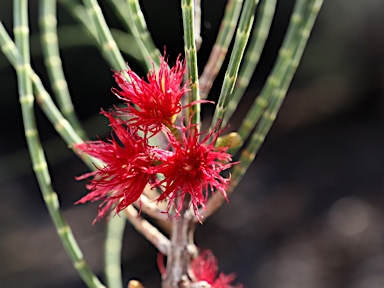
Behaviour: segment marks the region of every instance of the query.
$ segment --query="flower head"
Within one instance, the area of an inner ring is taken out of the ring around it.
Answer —
[[[117,96],[128,104],[128,108],[117,108],[117,111],[130,117],[129,122],[143,131],[155,134],[161,130],[163,125],[170,126],[174,121],[177,114],[181,111],[182,107],[180,101],[183,95],[189,91],[186,84],[182,86],[181,85],[185,71],[185,64],[177,59],[175,66],[169,68],[166,60],[162,57],[158,73],[155,68],[147,74],[147,78],[148,82],[142,79],[130,69],[126,71],[131,81],[130,83],[126,80],[122,74],[116,73],[114,75],[115,79],[121,90],[113,89],[113,91]],[[187,106],[193,105],[193,102]]]
[[[240,288],[244,287],[240,284],[235,286],[231,286],[231,282],[232,283],[236,277],[236,275],[232,273],[233,274],[225,275],[224,273],[220,273],[217,277],[218,267],[217,260],[213,254],[210,250],[203,250],[196,259],[192,260],[191,267],[192,271],[197,281],[205,281],[210,284],[212,288]]]
[[[108,112],[102,112],[109,120],[115,136],[113,136],[105,142],[101,140],[94,141],[90,141],[74,146],[77,150],[99,159],[106,163],[101,167],[96,167],[97,171],[85,174],[77,178],[79,180],[94,176],[87,187],[90,191],[87,195],[80,199],[76,204],[91,201],[105,200],[100,204],[98,215],[94,222],[100,219],[111,209],[115,208],[117,214],[138,199],[142,193],[146,185],[152,177],[152,170],[151,166],[152,160],[150,148],[147,144],[146,140],[138,136],[135,130],[131,130],[125,125],[123,121],[116,119]]]
[[[193,207],[197,216],[199,205],[204,209],[208,196],[208,191],[214,192],[215,189],[219,190],[226,197],[225,189],[230,179],[221,176],[220,173],[236,163],[229,163],[231,160],[231,155],[226,152],[228,148],[218,148],[213,145],[220,131],[216,133],[212,132],[208,133],[203,140],[199,141],[200,136],[204,133],[197,132],[197,125],[192,124],[186,127],[182,127],[182,138],[179,142],[169,130],[168,135],[173,151],[157,151],[159,158],[162,162],[156,169],[156,172],[164,175],[164,179],[159,183],[165,189],[157,201],[160,201],[169,198],[168,210],[176,198],[180,197],[180,204],[188,192],[190,194]],[[181,207],[176,207],[176,212],[180,211]],[[212,137],[213,141],[208,140]]]

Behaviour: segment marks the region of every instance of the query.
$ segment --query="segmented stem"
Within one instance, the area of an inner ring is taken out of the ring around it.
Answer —
[[[61,114],[53,102],[50,96],[44,88],[40,79],[36,73],[30,68],[27,70],[28,76],[33,82],[34,88],[36,91],[38,104],[54,126],[59,135],[70,145],[77,143],[82,143],[83,141],[76,133],[66,119]],[[10,38],[1,21],[0,22],[0,45],[3,52],[14,67],[16,66],[19,55],[18,49]],[[160,243],[160,245],[168,240],[160,233],[151,234],[152,232],[157,230],[150,223],[146,222],[140,226],[140,231],[149,230],[143,233],[149,234],[150,241],[156,241]],[[98,159],[90,157],[83,152],[80,156],[93,171],[96,166],[101,167],[102,163]],[[69,227],[65,226],[65,229],[61,232],[60,236],[67,237],[70,241],[74,241]],[[60,213],[58,204],[55,202],[51,202],[55,204],[55,213]],[[76,264],[81,271],[85,269],[82,263]],[[52,196],[52,200],[46,200],[49,201],[53,201],[56,196]],[[159,234],[160,240],[156,239]],[[48,192],[53,190],[49,188]],[[30,121],[27,123],[35,123]],[[146,210],[145,206],[142,210]],[[37,130],[31,134],[37,132]]]
[[[258,63],[271,27],[272,20],[274,16],[277,0],[267,0],[261,2],[257,18],[256,19],[255,27],[252,33],[251,39],[245,54],[243,63],[240,69],[239,75],[234,88],[233,94],[228,104],[227,110],[224,116],[223,126],[226,126],[229,120],[237,108],[237,106],[250,82],[252,76],[256,68]]]
[[[77,1],[75,0],[58,0],[59,3],[66,9],[67,9],[70,14],[81,23],[83,24],[83,26],[88,33],[96,40],[97,44],[98,40],[96,28],[88,13],[87,12],[86,8]]]
[[[121,54],[115,41],[112,36],[108,26],[106,23],[100,7],[96,0],[83,0],[84,4],[86,7],[89,15],[96,29],[96,34],[98,38],[101,49],[113,69],[124,71],[126,70],[126,63]]]
[[[76,260],[75,268],[78,269],[80,274],[82,273],[97,284],[97,280],[87,276],[88,271],[84,261],[80,256],[81,252],[77,247],[73,236],[69,226],[67,225],[60,212],[56,193],[54,193],[50,184],[50,179],[46,166],[45,158],[43,164],[33,166],[46,168],[42,171],[39,167],[35,173],[39,176],[42,175],[49,180],[45,186],[44,182],[39,184],[43,194],[48,196],[43,196],[55,225],[63,228],[57,228],[59,235],[63,242],[66,249],[71,257],[76,257],[74,261]],[[38,96],[37,101],[40,106],[55,128],[62,138],[66,141],[68,145],[72,145],[76,143],[82,143],[83,141],[76,133],[68,122],[61,114],[53,102],[50,96],[44,88],[40,79],[36,73],[28,65],[27,75],[33,82],[34,88]],[[18,50],[6,31],[0,20],[0,45],[3,52],[14,67],[17,67],[17,59],[19,56]],[[89,166],[91,170],[95,170],[95,165],[101,167],[102,163],[98,159],[90,157],[83,152],[80,156],[83,160]],[[150,235],[151,231],[157,231],[150,223],[147,222],[141,226],[140,231],[148,229],[147,235]],[[156,233],[151,236],[153,241],[157,241],[162,243],[167,240],[161,233]],[[34,139],[39,136],[36,129],[29,129],[27,134]],[[26,122],[35,127],[34,117],[31,121],[29,118]],[[36,151],[43,151],[40,142],[38,142],[40,149]],[[21,103],[32,100],[28,97]],[[100,285],[94,286],[87,286],[92,287],[104,287]],[[155,239],[159,234],[160,240]],[[147,210],[145,206],[142,210]],[[36,172],[42,172],[39,174]],[[68,241],[69,243],[63,241]]]
[[[128,17],[128,16],[131,12],[129,8],[128,4],[126,0],[108,0],[108,2],[113,9],[116,14],[116,15],[120,22],[123,26],[126,31],[131,33],[132,34],[134,33],[133,28],[135,28],[135,25],[133,21],[132,17]],[[137,35],[133,36],[136,38]],[[137,28],[136,31],[137,33]]]
[[[60,110],[81,138],[85,139],[85,133],[75,113],[74,108],[68,88],[67,82],[64,75],[59,49],[57,29],[56,6],[56,1],[46,0],[40,0],[41,9],[40,22],[41,31],[42,29],[41,41],[45,65],[48,71],[48,75],[53,88],[54,94],[56,97]]]
[[[241,154],[240,159],[240,164],[235,166],[231,175],[231,182],[230,186],[227,190],[227,195],[231,194],[255,158],[257,153],[272,125],[290,84],[294,74],[302,56],[303,52],[317,16],[322,6],[323,0],[298,0],[295,7],[300,6],[300,11],[306,14],[298,14],[302,17],[305,17],[300,26],[296,31],[295,35],[295,39],[292,39],[296,44],[288,65],[283,74],[279,88],[274,90],[273,96],[268,107],[259,123],[248,144]],[[204,221],[215,211],[220,207],[225,200],[221,193],[216,193],[207,201],[206,210],[200,212],[204,220]],[[309,1],[306,13],[301,9],[303,4],[306,4]],[[196,217],[195,222],[199,221]]]
[[[131,32],[136,42],[140,49],[141,59],[140,61],[142,65],[146,67],[148,70],[152,68],[150,60],[151,56],[147,48],[141,39],[139,31],[136,26],[134,18],[134,14],[129,4],[124,0],[108,0],[109,4],[111,5],[119,19],[122,24],[126,30]],[[159,64],[159,59],[158,54],[153,60],[158,67]]]
[[[187,61],[187,68],[189,80],[192,82],[190,86],[191,90],[189,99],[190,103],[194,101],[200,100],[199,85],[198,75],[197,58],[197,54],[195,42],[194,19],[194,0],[182,0],[181,3],[183,21],[184,41],[185,53]],[[198,103],[190,107],[189,112],[192,117],[192,123],[196,123],[200,124],[200,104]]]
[[[118,45],[120,50],[121,51],[127,55],[137,60],[143,67],[147,67],[149,70],[149,67],[147,63],[143,58],[140,46],[136,40],[132,35],[120,30],[111,28],[111,33]]]
[[[122,241],[125,227],[126,223],[126,219],[116,216],[118,217],[111,217],[107,223],[106,239],[105,244],[104,252],[105,262],[105,273],[107,285],[108,288],[123,288],[121,265],[121,257]]]
[[[94,46],[98,48],[97,42],[92,35],[90,35],[88,31],[84,30],[82,24],[76,24],[70,25],[62,26],[58,28],[58,38],[62,40],[58,43],[61,50],[74,47],[78,48],[82,46]],[[142,57],[140,49],[137,43],[135,38],[130,34],[118,29],[111,28],[111,33],[119,47],[122,52],[127,55],[134,59],[138,62],[142,61]],[[42,56],[42,52],[40,48],[37,44],[39,35],[35,34],[31,36],[31,56]],[[4,62],[0,62],[0,70],[9,63]]]
[[[304,10],[302,25],[297,29],[293,41],[296,43],[294,51],[285,70],[279,86],[274,92],[270,104],[262,116],[258,125],[251,138],[250,142],[242,153],[240,158],[241,164],[235,167],[232,175],[235,183],[238,183],[254,159],[277,116],[278,111],[281,105],[302,57],[306,45],[309,37],[317,16],[322,6],[323,0],[311,0],[303,2],[308,2],[308,6],[305,12]]]
[[[221,124],[217,125],[217,122],[224,117],[230,97],[232,93],[236,81],[239,68],[244,52],[246,45],[247,45],[253,23],[258,0],[246,0],[243,9],[241,13],[239,26],[237,30],[236,35],[234,46],[231,55],[229,64],[225,75],[223,84],[218,102],[216,108],[211,126],[211,129],[220,130]]]
[[[28,161],[25,159],[29,159],[29,153],[27,147],[25,147],[1,156],[0,157],[0,170],[4,171],[0,175],[0,183],[5,181],[14,180],[30,173],[30,169]],[[45,154],[52,166],[61,164],[67,160],[72,155],[72,151],[66,148],[65,144],[60,136],[58,135],[42,142],[42,146],[45,147]],[[97,114],[84,121],[84,126],[87,131],[97,127],[97,135],[105,135],[109,132],[110,128],[105,125],[105,119],[103,119]]]
[[[34,107],[34,97],[32,89],[32,82],[28,72],[31,68],[30,63],[29,43],[28,4],[28,0],[14,0],[14,31],[16,47],[20,52],[17,58],[16,72],[18,81],[19,99],[21,105],[24,128],[27,142],[34,170],[45,202],[58,234],[75,268],[79,273],[86,284],[90,287],[104,287],[88,267],[73,235],[70,228],[60,212],[59,207],[59,203],[57,195],[53,190],[46,160],[44,155],[44,151],[39,138],[39,134],[35,122]]]
[[[217,38],[211,52],[207,63],[200,78],[200,93],[202,99],[206,99],[214,81],[216,77],[222,66],[224,60],[226,56],[227,52],[235,31],[243,2],[243,0],[228,0],[226,6],[224,16],[220,26]]]
[[[295,37],[299,28],[302,23],[305,11],[305,5],[308,0],[298,0],[295,5],[293,12],[291,16],[290,23],[285,37],[282,46],[279,50],[278,57],[274,66],[260,94],[254,101],[251,107],[244,118],[241,125],[237,131],[243,140],[247,138],[256,125],[262,114],[268,105],[274,91],[279,88],[282,83],[282,78],[292,58],[292,56],[297,46],[297,41]]]
[[[44,87],[39,77],[30,66],[26,70],[28,77],[32,80],[37,102],[58,133],[65,141],[68,145],[72,145],[76,143],[82,143],[83,141],[70,124],[63,116]],[[10,38],[1,21],[0,22],[0,45],[3,52],[11,64],[16,68],[18,65],[18,59],[21,57],[18,49]],[[79,155],[85,163],[92,169],[95,167],[92,163],[101,163],[98,160],[88,156],[85,154]]]
[[[153,40],[148,30],[146,22],[143,14],[141,10],[140,5],[138,0],[127,0],[128,4],[130,8],[132,18],[136,27],[138,31],[138,34],[144,46],[148,52],[150,58],[159,66],[160,62],[160,53],[159,51],[154,44]]]

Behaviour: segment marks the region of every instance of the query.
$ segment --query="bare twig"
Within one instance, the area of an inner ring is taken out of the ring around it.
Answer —
[[[171,245],[167,260],[167,268],[166,273],[163,277],[162,288],[187,287],[191,284],[190,276],[190,263],[192,258],[197,255],[197,249],[194,243],[194,239],[195,224],[193,221],[193,212],[189,209],[190,205],[190,197],[185,196],[179,216],[172,219],[172,225]]]
[[[172,224],[169,220],[169,215],[163,212],[167,210],[168,201],[157,202],[156,201],[160,194],[156,191],[154,189],[150,189],[150,185],[147,185],[144,191],[139,200],[132,204],[139,210],[154,219],[158,225],[167,235],[170,235],[172,230]]]
[[[161,210],[157,204],[157,203],[151,201],[147,196],[143,195],[141,195],[140,199],[134,202],[133,204],[135,207],[154,219],[159,220],[165,221],[168,219],[168,215]]]
[[[124,210],[127,218],[137,231],[140,233],[160,251],[163,255],[168,255],[170,250],[171,246],[170,240],[163,235],[160,231],[143,218],[139,216],[138,211],[131,205]]]

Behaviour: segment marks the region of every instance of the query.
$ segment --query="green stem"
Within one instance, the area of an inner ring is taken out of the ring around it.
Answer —
[[[255,127],[263,112],[266,108],[274,91],[282,84],[281,80],[288,65],[297,46],[297,40],[294,38],[297,34],[299,28],[302,23],[305,11],[305,4],[307,0],[298,0],[296,3],[291,17],[289,26],[281,48],[280,48],[277,59],[272,71],[268,77],[265,85],[259,95],[255,100],[253,104],[244,118],[241,125],[237,131],[243,140],[247,139],[251,132]]]
[[[228,195],[232,193],[237,186],[239,182],[244,175],[251,164],[254,160],[259,149],[271,127],[276,117],[278,111],[298,65],[302,56],[303,52],[317,16],[322,4],[323,0],[300,0],[296,3],[296,7],[305,4],[300,2],[309,2],[307,11],[299,10],[304,13],[301,17],[305,18],[303,22],[297,30],[296,35],[297,39],[294,40],[297,44],[293,54],[289,61],[290,62],[281,79],[282,83],[279,89],[275,89],[274,96],[270,102],[270,104],[262,117],[259,124],[246,147],[242,152],[240,156],[240,163],[234,167],[231,177],[231,183],[227,190]],[[206,210],[200,211],[204,221],[218,209],[225,200],[221,193],[216,193],[207,201]],[[199,221],[196,216],[195,222]]]
[[[91,19],[84,6],[80,5],[74,0],[59,0],[59,3],[64,6],[73,17],[79,21],[95,41],[98,45],[99,49],[103,45],[99,40],[96,27]],[[120,50],[130,55],[131,54],[129,51],[133,50],[132,54],[142,65],[148,68],[151,68],[150,64],[146,58],[147,53],[143,55],[143,46],[139,38],[135,34],[133,42],[131,38],[131,35],[126,35],[124,42],[122,37],[115,38],[118,36],[122,36],[122,33],[112,33],[117,29],[110,29],[114,39],[118,40],[121,39],[120,44]],[[114,7],[117,11],[117,15],[121,17],[125,17],[123,13],[124,7],[128,7],[123,0],[110,0]],[[123,63],[116,64],[115,61],[110,61],[112,57],[107,57],[107,53],[102,50],[102,54],[108,63],[111,67],[118,67],[123,66]],[[122,71],[127,69],[125,65]],[[130,19],[130,16],[125,18]],[[121,21],[124,23],[126,21]]]
[[[77,143],[82,143],[83,141],[69,123],[63,116],[44,87],[39,77],[30,66],[29,66],[26,72],[28,76],[33,82],[33,87],[37,96],[36,99],[38,104],[52,124],[58,133],[65,141],[70,146]],[[18,66],[18,59],[21,57],[18,49],[10,38],[1,21],[0,22],[0,45],[3,52],[9,61],[16,70]],[[94,168],[94,164],[100,164],[100,161],[85,154],[81,154],[80,156],[85,163],[92,169]]]
[[[232,51],[229,64],[226,72],[224,78],[224,80],[219,99],[216,108],[211,126],[211,129],[220,130],[221,125],[222,123],[217,124],[218,121],[223,119],[231,95],[236,81],[239,68],[244,52],[246,46],[248,42],[250,34],[254,19],[254,16],[258,2],[258,0],[246,0],[240,17],[240,22],[237,31],[233,50]]]
[[[13,180],[30,173],[30,167],[28,149],[24,148],[0,156],[0,169],[2,172],[0,175],[0,184],[5,181]],[[67,160],[73,155],[72,151],[68,149],[60,136],[55,136],[43,142],[42,145],[45,149],[46,156],[49,160],[50,164],[53,166],[60,164]],[[84,126],[86,131],[97,128],[95,135],[105,135],[109,132],[109,128],[106,124],[105,120],[97,114],[84,122]],[[93,164],[90,168],[94,168]]]
[[[84,0],[84,3],[87,9],[86,11],[83,6],[74,1],[68,0],[60,0],[60,3],[72,13],[84,26],[87,30],[97,41],[102,52],[102,53],[109,64],[113,69],[117,70],[126,71],[126,64],[108,27],[103,16],[101,9],[96,0]]]
[[[108,0],[109,5],[111,6],[114,12],[125,30],[131,34],[134,34],[134,30],[135,26],[132,17],[127,16],[131,14],[131,12],[128,5],[126,0]],[[136,36],[138,35],[134,35],[134,37],[139,39],[140,38]],[[141,51],[142,53],[143,55],[143,51]]]
[[[226,126],[229,120],[235,111],[249,83],[258,63],[271,27],[272,20],[274,16],[277,0],[267,0],[261,2],[258,15],[252,34],[251,39],[245,54],[243,63],[240,69],[239,75],[234,88],[233,94],[228,104],[227,110],[224,116],[223,126]]]
[[[109,4],[111,5],[115,12],[118,18],[126,30],[131,32],[139,48],[141,56],[140,63],[148,69],[148,70],[152,68],[150,58],[150,54],[147,48],[144,44],[140,36],[139,30],[137,28],[134,19],[134,15],[131,8],[125,0],[108,0]],[[157,56],[152,60],[159,66],[159,57]]]
[[[150,57],[156,64],[158,67],[160,64],[160,53],[158,49],[156,47],[148,30],[146,22],[143,14],[141,10],[140,5],[138,0],[127,0],[130,10],[132,14],[132,18],[133,20],[139,36]]]
[[[93,276],[86,264],[69,227],[60,213],[56,192],[55,194],[50,184],[50,180],[45,159],[42,160],[45,165],[33,165],[39,169],[35,170],[39,180],[41,172],[44,177],[39,183],[44,196],[44,199],[49,210],[52,218],[57,228],[58,233],[75,266],[89,287],[103,287],[98,279]],[[39,104],[48,117],[57,129],[60,135],[65,139],[68,144],[79,143],[83,141],[78,137],[69,124],[60,114],[49,95],[45,90],[38,76],[30,69],[29,77],[33,79],[35,88],[40,96]],[[18,51],[6,32],[0,21],[0,45],[12,64],[16,64],[15,61],[18,55]],[[111,271],[112,267],[117,267],[109,264],[113,256],[115,265],[120,258],[111,255],[106,266],[107,280],[116,282],[119,277],[113,277],[118,270]],[[95,169],[93,163],[100,165],[99,161],[90,157],[83,153],[82,155],[91,169]],[[35,123],[28,120],[28,123]],[[37,130],[35,130],[37,138]],[[47,182],[41,182],[45,180]],[[42,151],[42,149],[37,151]]]
[[[45,63],[50,81],[60,109],[63,114],[68,120],[71,125],[72,125],[79,136],[84,139],[86,135],[75,113],[74,108],[68,88],[67,82],[65,78],[59,51],[57,28],[56,7],[56,1],[46,0],[41,0],[40,3],[41,7],[40,26],[42,31],[41,38],[42,49]]]
[[[106,23],[100,7],[96,0],[83,0],[84,4],[87,8],[89,14],[95,26],[100,45],[103,52],[109,60],[109,63],[113,63],[112,68],[117,69],[122,71],[126,70],[126,64],[119,50],[115,41],[112,36],[108,26]]]
[[[62,50],[71,48],[75,47],[77,48],[83,46],[97,46],[97,42],[95,40],[88,32],[83,30],[81,25],[76,24],[74,25],[70,25],[62,26],[58,28],[58,36],[61,40],[59,43],[59,48]],[[143,59],[139,48],[134,37],[126,32],[116,29],[111,28],[111,32],[118,45],[120,50],[128,56],[133,58],[139,62]],[[31,48],[31,57],[38,57],[42,56],[42,51],[39,46],[39,43],[41,35],[38,33],[36,34],[32,34],[30,38]],[[0,61],[0,70],[5,68],[5,67],[9,66],[9,62],[5,61]]]
[[[262,116],[259,123],[250,140],[247,146],[241,154],[240,159],[241,163],[234,168],[232,176],[234,183],[238,183],[248,168],[255,158],[259,149],[264,141],[277,116],[278,111],[284,99],[293,77],[296,71],[301,59],[309,37],[314,24],[323,2],[323,0],[309,0],[307,7],[304,12],[302,24],[296,31],[294,42],[296,43],[294,51],[290,58],[287,66],[283,74],[279,87],[274,90],[272,100]]]
[[[189,95],[189,100],[191,104],[191,102],[200,100],[199,85],[198,75],[197,58],[197,53],[195,41],[194,20],[194,0],[182,0],[181,4],[183,20],[184,42],[185,56],[186,54],[188,76],[191,83],[191,91]],[[200,124],[200,104],[198,103],[190,107],[189,112],[192,117],[192,123],[196,123]]]
[[[87,265],[72,233],[70,228],[60,212],[59,207],[59,203],[57,195],[53,190],[46,160],[44,155],[44,151],[41,145],[38,132],[35,121],[34,108],[34,96],[32,90],[32,82],[29,76],[28,70],[30,70],[29,36],[28,13],[28,0],[14,0],[14,31],[16,47],[20,52],[17,58],[16,70],[18,82],[19,100],[21,104],[23,121],[26,138],[34,170],[45,202],[58,234],[63,245],[71,259],[74,266],[88,287],[104,287],[96,276],[92,272]]]
[[[104,252],[105,262],[105,273],[107,285],[108,288],[122,288],[123,286],[122,280],[121,263],[120,259],[121,259],[122,240],[126,223],[126,218],[117,216],[115,217],[111,217],[108,221],[107,226],[105,246]]]
[[[243,2],[243,0],[228,0],[226,6],[224,16],[220,26],[217,38],[211,52],[207,63],[200,78],[200,91],[202,99],[206,99],[214,81],[216,77],[222,66],[224,60],[226,56],[227,52],[235,31]]]
[[[98,40],[96,28],[90,17],[90,16],[87,12],[86,8],[77,1],[75,0],[58,0],[59,4],[60,4],[76,19],[81,23],[82,23],[85,29],[96,41],[97,42]]]

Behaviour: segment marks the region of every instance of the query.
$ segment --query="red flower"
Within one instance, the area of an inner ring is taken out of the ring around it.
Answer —
[[[163,125],[170,126],[174,121],[177,114],[181,111],[182,107],[180,102],[182,95],[189,91],[187,85],[181,86],[186,65],[177,59],[175,66],[170,69],[165,59],[162,56],[159,70],[157,73],[154,67],[153,71],[149,71],[147,75],[148,83],[142,79],[130,69],[126,71],[131,80],[130,84],[121,73],[115,73],[114,77],[121,90],[113,89],[113,91],[117,96],[128,104],[128,108],[117,108],[117,113],[124,114],[132,118],[128,120],[130,124],[135,126],[144,132],[148,132],[155,134],[161,130]],[[191,103],[185,107],[195,104]]]
[[[217,278],[218,268],[217,260],[213,254],[210,250],[203,250],[196,259],[193,260],[191,264],[191,268],[195,276],[197,281],[205,281],[210,284],[212,288],[240,288],[244,287],[240,284],[233,286],[230,285],[236,277],[234,273],[227,275],[221,272]]]
[[[229,163],[231,160],[231,155],[226,152],[228,148],[216,148],[213,144],[217,138],[220,131],[216,133],[208,133],[202,141],[199,141],[199,137],[204,133],[197,133],[197,124],[193,124],[186,127],[182,127],[182,134],[180,143],[169,130],[167,132],[173,151],[156,150],[159,158],[162,162],[156,169],[156,173],[160,173],[164,175],[164,179],[158,183],[164,190],[158,200],[159,201],[169,198],[168,210],[174,203],[175,198],[180,197],[180,206],[175,208],[178,213],[186,193],[190,194],[193,207],[197,216],[199,206],[204,208],[208,197],[209,190],[213,193],[215,189],[219,190],[226,197],[225,189],[230,179],[221,176],[220,173],[236,163]],[[209,139],[213,136],[213,141],[209,143]]]
[[[102,167],[96,167],[97,171],[85,174],[77,178],[79,180],[94,176],[87,187],[90,192],[74,204],[83,203],[90,201],[93,202],[103,199],[104,201],[100,204],[98,214],[94,222],[102,218],[111,209],[115,208],[117,214],[138,199],[142,193],[146,185],[150,180],[152,176],[151,164],[152,162],[150,150],[145,139],[138,136],[136,131],[132,131],[125,125],[123,121],[115,119],[111,114],[103,111],[102,114],[109,118],[110,124],[117,138],[113,136],[105,142],[101,140],[95,141],[89,141],[75,146],[76,149],[101,160],[106,164]]]

